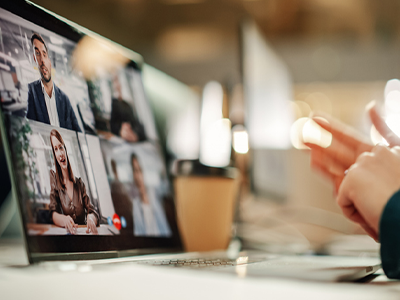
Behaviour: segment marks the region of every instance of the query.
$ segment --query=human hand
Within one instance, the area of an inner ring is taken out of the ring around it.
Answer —
[[[78,227],[78,224],[75,224],[75,223],[71,216],[67,215],[65,215],[63,219],[64,225],[64,226],[67,230],[67,232],[72,234],[76,234],[76,231]]]
[[[305,143],[311,150],[311,166],[324,174],[333,182],[336,194],[343,179],[344,173],[355,161],[360,154],[371,150],[373,146],[366,138],[356,131],[338,120],[324,114],[315,114],[313,119],[318,125],[332,134],[332,143],[327,149],[311,143]],[[383,118],[379,114],[375,100],[367,104],[367,109],[370,119],[377,130],[388,143],[391,147],[396,146],[400,146],[400,139],[388,126]],[[325,118],[327,122],[323,120]]]
[[[120,134],[121,138],[129,142],[136,142],[138,141],[138,137],[136,133],[132,130],[130,123],[126,122],[125,122],[121,124]]]
[[[357,131],[334,118],[324,114],[315,114],[312,119],[321,127],[332,134],[332,141],[330,146],[326,148],[310,143],[305,143],[311,150],[311,166],[319,171],[331,180],[335,188],[335,192],[337,192],[344,176],[344,172],[356,161],[356,159],[361,153],[372,150],[373,145]]]
[[[370,236],[377,240],[379,236],[379,222],[384,208],[387,202],[394,193],[400,189],[400,147],[397,146],[391,149],[385,146],[378,145],[373,148],[371,152],[365,152],[358,157],[355,164],[350,167],[339,189],[337,202],[346,217],[362,226]]]
[[[97,221],[96,217],[92,214],[88,214],[87,219],[87,228],[86,233],[98,234],[98,232],[96,226]]]

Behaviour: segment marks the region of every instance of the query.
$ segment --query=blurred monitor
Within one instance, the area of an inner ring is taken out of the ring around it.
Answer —
[[[273,50],[255,23],[251,21],[245,21],[241,27],[241,51],[242,74],[245,104],[245,125],[249,134],[249,142],[252,153],[251,174],[253,189],[256,194],[282,199],[287,196],[286,152],[291,146],[289,135],[291,125],[295,119],[290,109],[290,102],[293,98],[291,77],[286,66]]]

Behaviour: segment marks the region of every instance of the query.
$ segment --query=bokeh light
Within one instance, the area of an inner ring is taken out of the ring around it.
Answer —
[[[310,119],[304,124],[302,135],[303,133],[303,141],[308,143],[312,143],[320,146],[324,148],[326,148],[330,146],[332,141],[332,134],[320,127],[316,122],[311,119]],[[326,123],[327,121],[328,120],[323,119]]]
[[[390,129],[398,136],[400,136],[400,122],[399,115],[395,114],[391,114],[393,115],[388,115],[386,118],[386,122]]]
[[[392,79],[387,82],[385,88],[384,92],[385,96],[385,110],[386,116],[385,120],[390,129],[398,136],[400,136],[400,81],[397,79]],[[371,138],[375,144],[375,138],[377,138],[376,132],[373,139],[372,134],[372,128],[371,131]],[[379,141],[379,136],[378,139]]]
[[[303,128],[305,124],[309,119],[304,117],[296,120],[292,125],[290,131],[290,139],[292,144],[294,148],[299,149],[308,149],[308,147],[304,144],[303,140],[302,135]]]
[[[303,101],[295,100],[297,101],[292,102],[296,117],[299,118],[304,117],[308,117],[312,111],[310,105],[307,103]]]
[[[233,135],[233,148],[235,152],[243,154],[246,154],[249,150],[248,134],[245,128],[241,125],[237,125],[232,128]]]
[[[331,115],[333,110],[332,109],[332,105],[331,101],[328,96],[324,93],[320,92],[313,92],[315,93],[311,93],[305,98],[305,102],[307,102],[311,108],[312,111],[321,111]]]
[[[229,119],[220,119],[208,125],[202,132],[201,142],[200,147],[200,162],[205,165],[217,167],[223,167],[227,166],[230,162],[231,148],[231,123]]]
[[[332,140],[332,135],[328,132],[319,126],[316,122],[309,118],[300,118],[294,122],[291,128],[290,135],[291,141],[293,146],[297,149],[305,149],[309,148],[303,143],[310,143],[318,145],[324,148],[330,147]]]
[[[396,79],[390,79],[386,84],[384,92],[385,98],[387,98],[388,94],[393,91],[400,91],[400,80]]]
[[[385,99],[385,105],[386,113],[389,114],[394,114],[392,113],[399,114],[400,112],[400,90],[393,90],[388,93]]]

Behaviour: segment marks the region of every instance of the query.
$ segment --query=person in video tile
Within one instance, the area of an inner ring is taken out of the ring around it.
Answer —
[[[117,165],[114,159],[112,159],[111,162],[112,171],[114,175],[114,179],[111,183],[110,186],[112,198],[113,203],[115,211],[120,217],[124,217],[126,221],[126,228],[121,228],[120,233],[123,234],[128,234],[133,235],[133,206],[132,202],[124,185],[119,179],[119,177],[117,169]]]
[[[143,173],[137,156],[132,152],[131,159],[134,183],[134,188],[131,192],[133,199],[134,211],[134,232],[136,236],[168,236],[171,232],[164,212],[161,204],[153,188],[147,188],[145,182]]]
[[[99,218],[98,214],[91,203],[86,191],[85,185],[81,179],[74,176],[69,160],[66,147],[62,137],[58,131],[53,129],[50,134],[50,140],[52,147],[55,167],[56,171],[52,170],[50,172],[51,191],[50,196],[50,214],[55,225],[66,228],[69,233],[75,234],[79,225],[87,225],[86,233],[98,234],[96,225],[99,225]]]
[[[49,56],[47,46],[43,38],[39,34],[34,33],[31,38],[31,43],[34,51],[33,56],[35,62],[41,75],[40,79],[29,84],[28,87],[28,105],[26,117],[29,119],[80,132],[81,130],[68,96],[56,86],[53,82],[51,74],[52,66]]]
[[[135,188],[132,193],[134,200],[134,205],[140,209],[134,209],[135,231],[135,235],[159,235],[159,231],[147,191],[145,184],[142,170],[136,155],[132,153],[131,156],[132,169],[133,173],[134,185]]]
[[[143,125],[139,121],[137,116],[132,107],[129,103],[122,99],[121,85],[116,75],[113,79],[113,87],[118,96],[112,99],[112,107],[110,123],[112,133],[119,136],[125,140],[129,142],[135,142],[142,141],[146,139]]]

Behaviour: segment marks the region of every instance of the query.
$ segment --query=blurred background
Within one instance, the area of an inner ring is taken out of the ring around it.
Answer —
[[[305,118],[313,111],[320,111],[333,115],[378,142],[381,138],[375,134],[365,113],[365,105],[373,99],[382,105],[382,113],[391,113],[384,110],[385,88],[388,82],[397,90],[400,68],[400,2],[388,0],[375,1],[369,0],[171,0],[34,0],[37,4],[128,48],[142,55],[146,64],[143,73],[145,89],[153,107],[167,162],[177,158],[199,158],[205,164],[219,166],[234,165],[242,171],[242,184],[237,234],[251,247],[299,252],[312,251],[332,251],[346,236],[363,232],[343,218],[335,202],[332,187],[324,178],[310,170],[308,152],[296,150],[303,147],[300,137],[307,128],[315,138],[329,146],[329,137],[315,131]],[[365,239],[356,241],[374,255],[378,248]],[[357,251],[350,245],[339,250]]]

